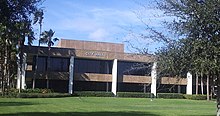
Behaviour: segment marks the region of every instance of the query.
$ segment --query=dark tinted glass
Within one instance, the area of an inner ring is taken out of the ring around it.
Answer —
[[[147,75],[149,76],[151,72],[151,70],[152,64],[150,63],[143,63],[131,62],[119,61],[118,64],[118,75],[134,75],[143,76]]]
[[[103,60],[99,60],[85,59],[75,59],[74,66],[74,71],[77,73],[94,73],[107,74],[111,74],[112,72],[112,61]]]
[[[37,71],[41,72],[45,72],[47,69],[47,65],[50,64],[49,69],[49,71],[65,72],[68,72],[69,70],[69,58],[52,57],[50,57],[50,61],[49,62],[51,63],[48,63],[47,58],[48,60],[48,57],[40,56],[38,57],[37,66]],[[36,58],[35,56],[35,60],[36,61]],[[35,62],[35,64],[37,63]]]

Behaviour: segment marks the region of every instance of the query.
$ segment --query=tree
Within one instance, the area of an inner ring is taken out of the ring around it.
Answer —
[[[16,52],[16,53],[20,54],[18,56],[19,61],[18,66],[21,72],[18,73],[22,73],[23,55],[23,48],[25,40],[26,38],[28,41],[29,46],[31,44],[33,39],[34,39],[34,33],[32,27],[32,18],[35,13],[39,10],[39,7],[42,2],[41,0],[1,0],[0,3],[0,18],[1,16],[0,23],[0,39],[2,44],[1,45],[1,59],[3,59],[4,63],[2,69],[4,73],[2,79],[2,85],[3,93],[5,90],[9,90],[10,86],[10,81],[13,76],[11,71],[16,71],[16,69],[10,71],[11,67],[12,67],[16,68],[15,63],[12,64],[11,62],[16,62],[15,53],[16,47],[18,48]],[[3,89],[5,88],[4,85],[8,89]]]
[[[198,93],[198,81],[200,78],[202,85],[206,80],[207,86],[207,100],[209,100],[209,79],[213,79],[210,81],[217,80],[219,88],[218,96],[220,96],[220,79],[218,79],[220,66],[219,64],[220,60],[219,54],[220,52],[220,39],[219,41],[220,33],[220,0],[155,0],[158,8],[163,14],[163,16],[169,16],[174,17],[173,21],[165,21],[164,24],[168,30],[164,33],[160,30],[150,27],[146,22],[145,24],[145,19],[138,17],[145,27],[146,34],[141,34],[144,39],[151,38],[157,41],[163,42],[166,45],[156,53],[158,57],[158,68],[161,74],[174,76],[177,75],[180,77],[183,77],[185,72],[189,71],[195,75],[197,80],[196,93]],[[147,6],[141,5],[144,6],[144,9],[148,8]],[[219,105],[220,99],[217,99]],[[175,36],[168,36],[172,34]],[[177,38],[171,38],[173,37],[179,37]],[[201,90],[204,88],[201,86]]]
[[[36,73],[37,73],[38,65],[38,59],[39,55],[40,45],[41,41],[40,43],[42,31],[42,22],[44,17],[43,16],[44,14],[42,9],[40,10],[39,11],[35,13],[34,23],[37,23],[38,21],[39,25],[39,36],[38,45],[38,49],[36,58],[36,62],[34,74],[33,79],[32,85],[32,89],[36,88],[35,87]]]
[[[40,43],[45,44],[47,44],[48,48],[48,54],[47,63],[46,76],[47,84],[46,85],[48,89],[49,87],[49,81],[48,72],[50,72],[50,54],[51,46],[52,46],[55,44],[53,43],[59,40],[58,38],[53,38],[53,36],[55,32],[51,29],[48,31],[44,31],[42,34],[42,36],[40,40]]]
[[[162,10],[166,16],[172,16],[177,17],[171,22],[165,22],[168,29],[172,31],[180,37],[182,37],[179,41],[183,44],[182,48],[183,47],[186,53],[181,54],[184,58],[189,59],[190,62],[187,63],[187,66],[189,66],[188,70],[194,72],[196,75],[201,77],[201,81],[206,75],[207,79],[207,99],[209,99],[209,81],[210,77],[214,77],[219,77],[220,67],[220,59],[219,55],[220,51],[220,38],[219,40],[220,34],[220,0],[163,0],[158,2],[158,9]],[[220,105],[220,91],[218,91],[218,97],[217,101]],[[167,51],[172,53],[172,49],[167,46]],[[189,42],[187,43],[181,42],[184,38]],[[220,79],[217,78],[217,82],[220,83]],[[164,54],[163,51],[158,54]],[[176,65],[170,64],[171,67]],[[180,54],[177,51],[176,54]],[[218,83],[218,89],[220,87]],[[170,57],[170,59],[174,57]],[[185,61],[187,60],[182,60]]]

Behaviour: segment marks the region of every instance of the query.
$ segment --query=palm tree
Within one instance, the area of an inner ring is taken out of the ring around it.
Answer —
[[[55,44],[53,43],[59,40],[58,38],[53,38],[53,36],[55,32],[51,29],[48,31],[44,31],[41,35],[42,37],[40,39],[40,43],[45,44],[47,44],[48,48],[48,53],[47,64],[46,75],[47,85],[46,83],[47,90],[49,87],[49,82],[48,73],[50,70],[50,54],[51,46],[52,46]]]
[[[35,86],[36,74],[37,70],[38,66],[37,68],[38,63],[38,59],[40,47],[40,45],[41,41],[40,43],[42,28],[42,22],[44,17],[43,16],[44,14],[42,9],[40,10],[39,11],[35,13],[34,20],[34,24],[38,22],[39,24],[39,34],[38,49],[36,59],[35,69],[33,78],[33,82],[32,85],[33,83],[32,87],[34,90]]]

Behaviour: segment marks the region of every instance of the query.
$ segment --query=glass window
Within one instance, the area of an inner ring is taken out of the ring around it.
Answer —
[[[152,64],[150,63],[143,63],[131,62],[119,61],[118,64],[118,75],[137,75],[141,76],[150,75],[151,71]]]
[[[50,58],[50,65],[49,70],[52,71],[64,72],[68,72],[69,70],[69,58],[52,57],[51,57]],[[44,56],[39,56],[38,58],[37,67],[38,65],[37,71],[41,72],[45,72],[47,70],[47,66],[48,62],[47,61],[48,57]],[[35,58],[34,60],[37,61],[35,60],[36,58],[36,56]]]
[[[37,71],[42,72],[46,71],[46,57],[38,57],[38,61],[37,61]],[[36,59],[36,58],[35,59]],[[36,61],[36,60],[35,60]],[[36,64],[36,63],[35,63]],[[34,68],[34,67],[33,68]]]
[[[66,72],[70,71],[69,70],[69,58],[65,58],[51,57],[50,60],[50,71]]]
[[[85,59],[75,59],[74,69],[76,73],[93,73],[106,74],[110,74],[112,73],[111,69],[112,71],[112,61],[101,60]]]

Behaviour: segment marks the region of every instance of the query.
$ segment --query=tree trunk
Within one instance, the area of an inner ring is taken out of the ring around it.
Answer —
[[[9,51],[11,51],[9,49],[7,50],[8,53],[7,53],[7,58],[8,58],[6,67],[7,68],[6,71],[7,71],[6,80],[7,82],[6,83],[7,83],[7,94],[8,94],[10,88],[10,69],[9,69],[10,52]],[[9,47],[8,47],[9,48]]]
[[[9,89],[9,70],[8,66],[9,54],[9,49],[8,44],[9,46],[8,42],[9,43],[7,39],[6,41],[5,48],[4,63],[4,69],[3,74],[4,72],[3,77],[4,75],[3,82],[3,94],[7,94],[7,93]]]
[[[3,84],[2,88],[3,92],[2,90],[3,94],[4,97],[5,94],[5,87],[6,83],[7,71],[7,61],[8,63],[7,59],[8,61],[7,56],[7,49],[8,51],[7,46],[6,44],[5,49],[4,62],[3,75],[2,83],[3,81],[2,86]]]
[[[38,66],[38,61],[40,48],[40,42],[41,36],[42,26],[40,23],[40,27],[39,40],[38,47],[36,59],[35,70],[33,78],[32,87],[32,89],[35,89],[35,87],[36,75],[38,67],[37,64]]]
[[[181,93],[181,87],[182,86],[178,85],[178,93]]]
[[[46,84],[48,90],[49,88],[49,74],[48,74],[50,71],[50,46],[48,49],[48,56],[47,63],[47,67],[46,80],[47,81]]]
[[[207,87],[207,100],[209,101],[210,100],[209,97],[209,75],[207,75],[207,85],[206,83]]]
[[[201,94],[204,95],[204,89],[203,84],[204,86],[203,81],[203,73],[201,73],[201,81],[200,79],[201,83]]]
[[[220,83],[219,74],[217,74],[217,80],[215,81],[217,81],[215,85],[216,87],[217,85],[217,113],[220,114]]]
[[[196,73],[196,95],[198,95],[198,73]]]
[[[204,95],[203,84],[203,77],[201,77],[201,94]]]
[[[24,36],[22,39],[22,40],[19,41],[19,53],[20,51],[19,56],[20,57],[19,62],[20,74],[19,79],[20,77],[20,81],[19,94],[21,92],[22,86],[22,80],[23,70],[22,72],[23,68],[23,55],[24,57],[23,49],[25,38]],[[24,35],[25,35],[25,34],[24,33]]]
[[[209,77],[210,79],[209,78],[210,83],[209,81],[210,85],[211,88],[210,89],[211,93],[210,91],[210,97],[212,101],[213,97],[214,93],[215,95],[214,86],[215,86],[214,83],[215,76],[213,75]]]
[[[4,93],[4,85],[3,87],[4,82],[3,79],[4,81],[4,76],[3,72],[4,70],[3,65],[0,65],[1,67],[1,76],[0,74],[1,78],[1,90],[3,94],[2,95],[3,97]]]
[[[40,40],[39,40],[37,54],[36,59],[35,63],[36,61],[35,65],[35,69],[33,79],[32,85],[32,89],[35,89],[35,87],[36,75],[38,68],[37,64],[38,65],[39,52],[40,48]]]

